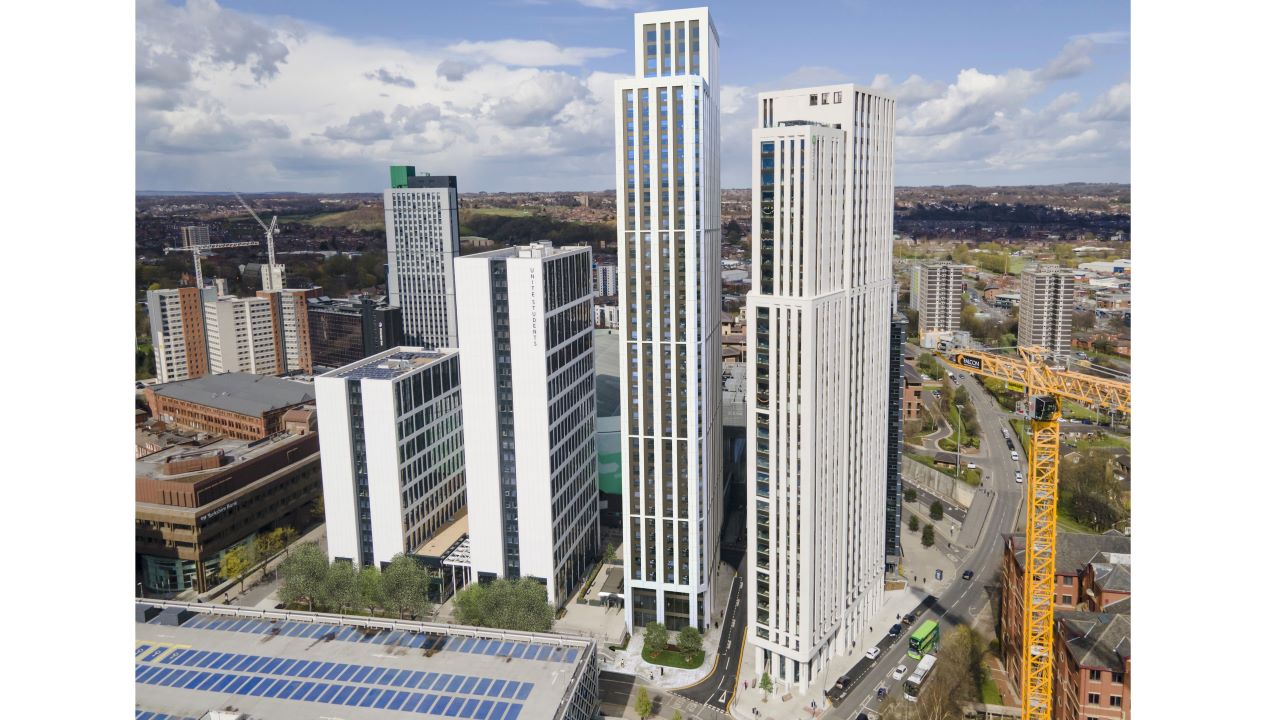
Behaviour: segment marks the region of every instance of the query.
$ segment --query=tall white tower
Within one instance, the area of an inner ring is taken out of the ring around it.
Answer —
[[[889,323],[893,309],[892,250],[894,100],[884,95],[848,84],[761,94],[758,127],[752,134],[753,246],[752,290],[748,295],[748,375],[755,384],[748,426],[748,613],[756,674],[765,673],[804,693],[834,656],[860,652],[870,620],[883,604],[888,426]]]
[[[457,347],[457,320],[453,260],[459,253],[457,182],[454,176],[415,175],[414,166],[391,166],[391,187],[383,192],[388,255],[388,286],[389,304],[401,308],[405,344],[430,348]]]
[[[627,619],[630,629],[658,620],[673,629],[691,625],[706,629],[713,599],[721,517],[720,310],[720,200],[718,36],[707,8],[635,14],[635,77],[615,83],[615,113],[620,325],[623,347],[620,354],[624,476],[628,487],[623,494]]]

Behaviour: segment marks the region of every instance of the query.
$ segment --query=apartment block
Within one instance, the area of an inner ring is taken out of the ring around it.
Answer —
[[[318,368],[335,369],[400,345],[404,344],[400,309],[380,303],[371,298],[362,296],[348,299],[312,298],[308,300],[308,326],[311,343],[312,362]]]
[[[454,262],[458,288],[463,414],[467,421],[465,445],[471,564],[476,579],[532,577],[546,584],[548,602],[558,607],[567,603],[600,551],[597,469],[595,385],[592,312],[591,253],[588,247],[553,248],[550,244],[535,243],[460,257]]]
[[[748,395],[748,449],[748,639],[755,671],[804,693],[836,656],[847,656],[863,645],[869,622],[882,605],[886,541],[891,325],[895,297],[891,270],[894,100],[880,93],[846,84],[760,94],[757,127],[752,133],[753,274],[747,301]]]
[[[617,295],[618,289],[618,282],[617,265],[609,263],[600,263],[592,266],[592,284],[595,297],[612,297]]]
[[[281,290],[259,291],[256,296],[266,299],[271,303],[273,330],[276,346],[281,355],[281,374],[302,373],[309,374],[313,372],[312,346],[309,324],[309,290],[283,289]]]
[[[362,566],[387,564],[396,554],[415,551],[465,511],[464,455],[459,356],[455,350],[430,351],[413,347],[398,347],[316,377],[315,383],[324,481],[324,500],[329,557],[348,559]]]
[[[457,182],[454,176],[415,175],[414,166],[391,166],[391,187],[384,191],[385,223],[388,247],[388,282],[389,304],[400,308],[405,341],[408,345],[427,347],[457,347],[457,319],[453,260],[459,253]]]
[[[937,347],[939,341],[960,329],[962,275],[959,267],[951,263],[931,262],[913,266],[911,277],[910,306],[918,312],[918,329],[922,345],[927,348]]]
[[[1018,321],[1018,345],[1022,347],[1038,346],[1058,354],[1070,352],[1072,337],[1072,313],[1075,301],[1075,283],[1073,270],[1048,265],[1024,269],[1020,277],[1021,287]]]
[[[215,290],[185,287],[176,289],[146,291],[146,299],[157,379],[160,383],[174,382],[202,376],[210,372],[204,311],[205,303],[216,299]]]
[[[687,625],[707,629],[714,596],[721,514],[721,347],[717,325],[721,310],[720,239],[719,38],[707,8],[638,13],[634,18],[635,76],[614,83],[620,333],[623,341],[620,357],[624,491],[623,495],[625,587],[628,629],[633,631],[655,620],[675,630]]]
[[[210,236],[210,231],[208,226],[201,225],[199,226],[184,226],[180,227],[181,247],[189,248],[193,245],[206,245],[211,243]]]
[[[269,299],[260,297],[246,298],[222,297],[205,303],[210,370],[215,374],[234,372],[264,375],[281,375],[284,368],[282,339],[278,336],[273,311],[273,304]]]

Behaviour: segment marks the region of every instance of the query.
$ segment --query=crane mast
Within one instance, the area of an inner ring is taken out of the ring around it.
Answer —
[[[1044,348],[1018,348],[1018,357],[962,348],[942,355],[944,361],[960,370],[1022,386],[1030,396],[1029,410],[1031,446],[1028,459],[1025,571],[1023,585],[1023,605],[1021,701],[1023,720],[1049,720],[1052,713],[1053,681],[1053,621],[1059,464],[1059,421],[1064,400],[1073,400],[1090,406],[1130,412],[1130,387],[1127,383],[1051,367],[1048,352]]]
[[[274,240],[275,235],[279,232],[277,224],[277,216],[273,215],[269,225],[265,223],[239,193],[232,191],[236,198],[262,228],[265,233],[268,256],[268,269],[264,276],[264,290],[280,290],[282,287],[276,287],[276,266]]]

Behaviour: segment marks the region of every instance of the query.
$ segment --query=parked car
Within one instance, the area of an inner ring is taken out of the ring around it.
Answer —
[[[845,693],[849,686],[851,681],[847,676],[842,676],[836,680],[834,684],[826,693],[827,697],[833,699],[833,700],[840,697]]]
[[[1015,472],[1015,482],[1019,484],[1023,483],[1023,476],[1020,470]]]
[[[896,637],[900,635],[902,630],[902,624],[894,624],[889,631],[889,637]]]
[[[967,568],[962,574],[962,579],[967,580],[971,580],[974,575],[973,571]]]
[[[865,653],[865,657],[873,661],[877,659],[881,652],[880,648],[876,647],[870,647]]]
[[[906,674],[908,667],[903,664],[899,664],[893,672],[892,677],[893,680],[900,680]]]
[[[969,469],[976,469],[976,464],[972,462],[968,462],[966,466]]]
[[[915,622],[916,618],[914,614],[910,613],[902,617],[902,624],[905,626],[909,626]]]

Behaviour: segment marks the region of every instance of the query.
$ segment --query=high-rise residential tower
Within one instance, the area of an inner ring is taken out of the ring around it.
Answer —
[[[209,365],[204,314],[205,302],[216,300],[216,292],[212,288],[198,289],[191,287],[173,289],[150,290],[145,294],[155,362],[156,376],[160,384],[200,377],[209,372]]]
[[[1065,353],[1070,351],[1072,335],[1072,312],[1075,300],[1074,275],[1071,270],[1052,265],[1044,265],[1025,269],[1021,274],[1021,294],[1018,319],[1018,346],[1039,346],[1053,353]]]
[[[883,604],[891,321],[893,309],[892,250],[894,100],[880,93],[849,84],[760,94],[757,129],[752,132],[753,258],[752,288],[747,301],[749,376],[755,384],[748,422],[748,621],[755,671],[804,692],[835,656],[860,652],[872,618]]]
[[[383,192],[388,256],[388,284],[389,304],[401,308],[405,343],[426,347],[455,347],[457,343],[457,320],[453,260],[459,253],[457,182],[454,176],[415,175],[414,166],[391,166],[391,187]]]
[[[657,620],[673,630],[689,624],[706,629],[713,604],[721,518],[721,351],[718,321],[721,311],[718,35],[707,8],[638,13],[634,17],[635,76],[615,84],[615,122],[620,328],[623,345],[620,357],[623,450],[625,590],[629,629]]]
[[[205,303],[210,371],[215,374],[231,372],[272,375],[285,373],[283,347],[273,315],[273,304],[270,299],[261,297],[244,298],[222,297]]]
[[[918,330],[922,345],[927,348],[937,347],[939,341],[960,329],[962,301],[961,272],[957,265],[946,262],[930,262],[913,266],[911,275],[910,306],[918,312]]]
[[[463,411],[467,426],[465,440],[471,565],[477,579],[535,577],[546,584],[548,602],[563,607],[598,555],[600,539],[597,482],[596,420],[590,249],[585,247],[554,248],[548,244],[536,243],[460,257],[455,262],[458,292]]]
[[[463,431],[459,360],[457,351],[433,351],[412,347],[397,347],[317,377],[315,383],[320,440],[328,550],[330,558],[346,558],[361,566],[379,566],[400,553],[413,553],[459,515],[465,507]]]
[[[202,225],[197,226],[182,226],[180,229],[181,247],[189,248],[193,245],[205,245],[210,244],[210,230],[208,226]]]

